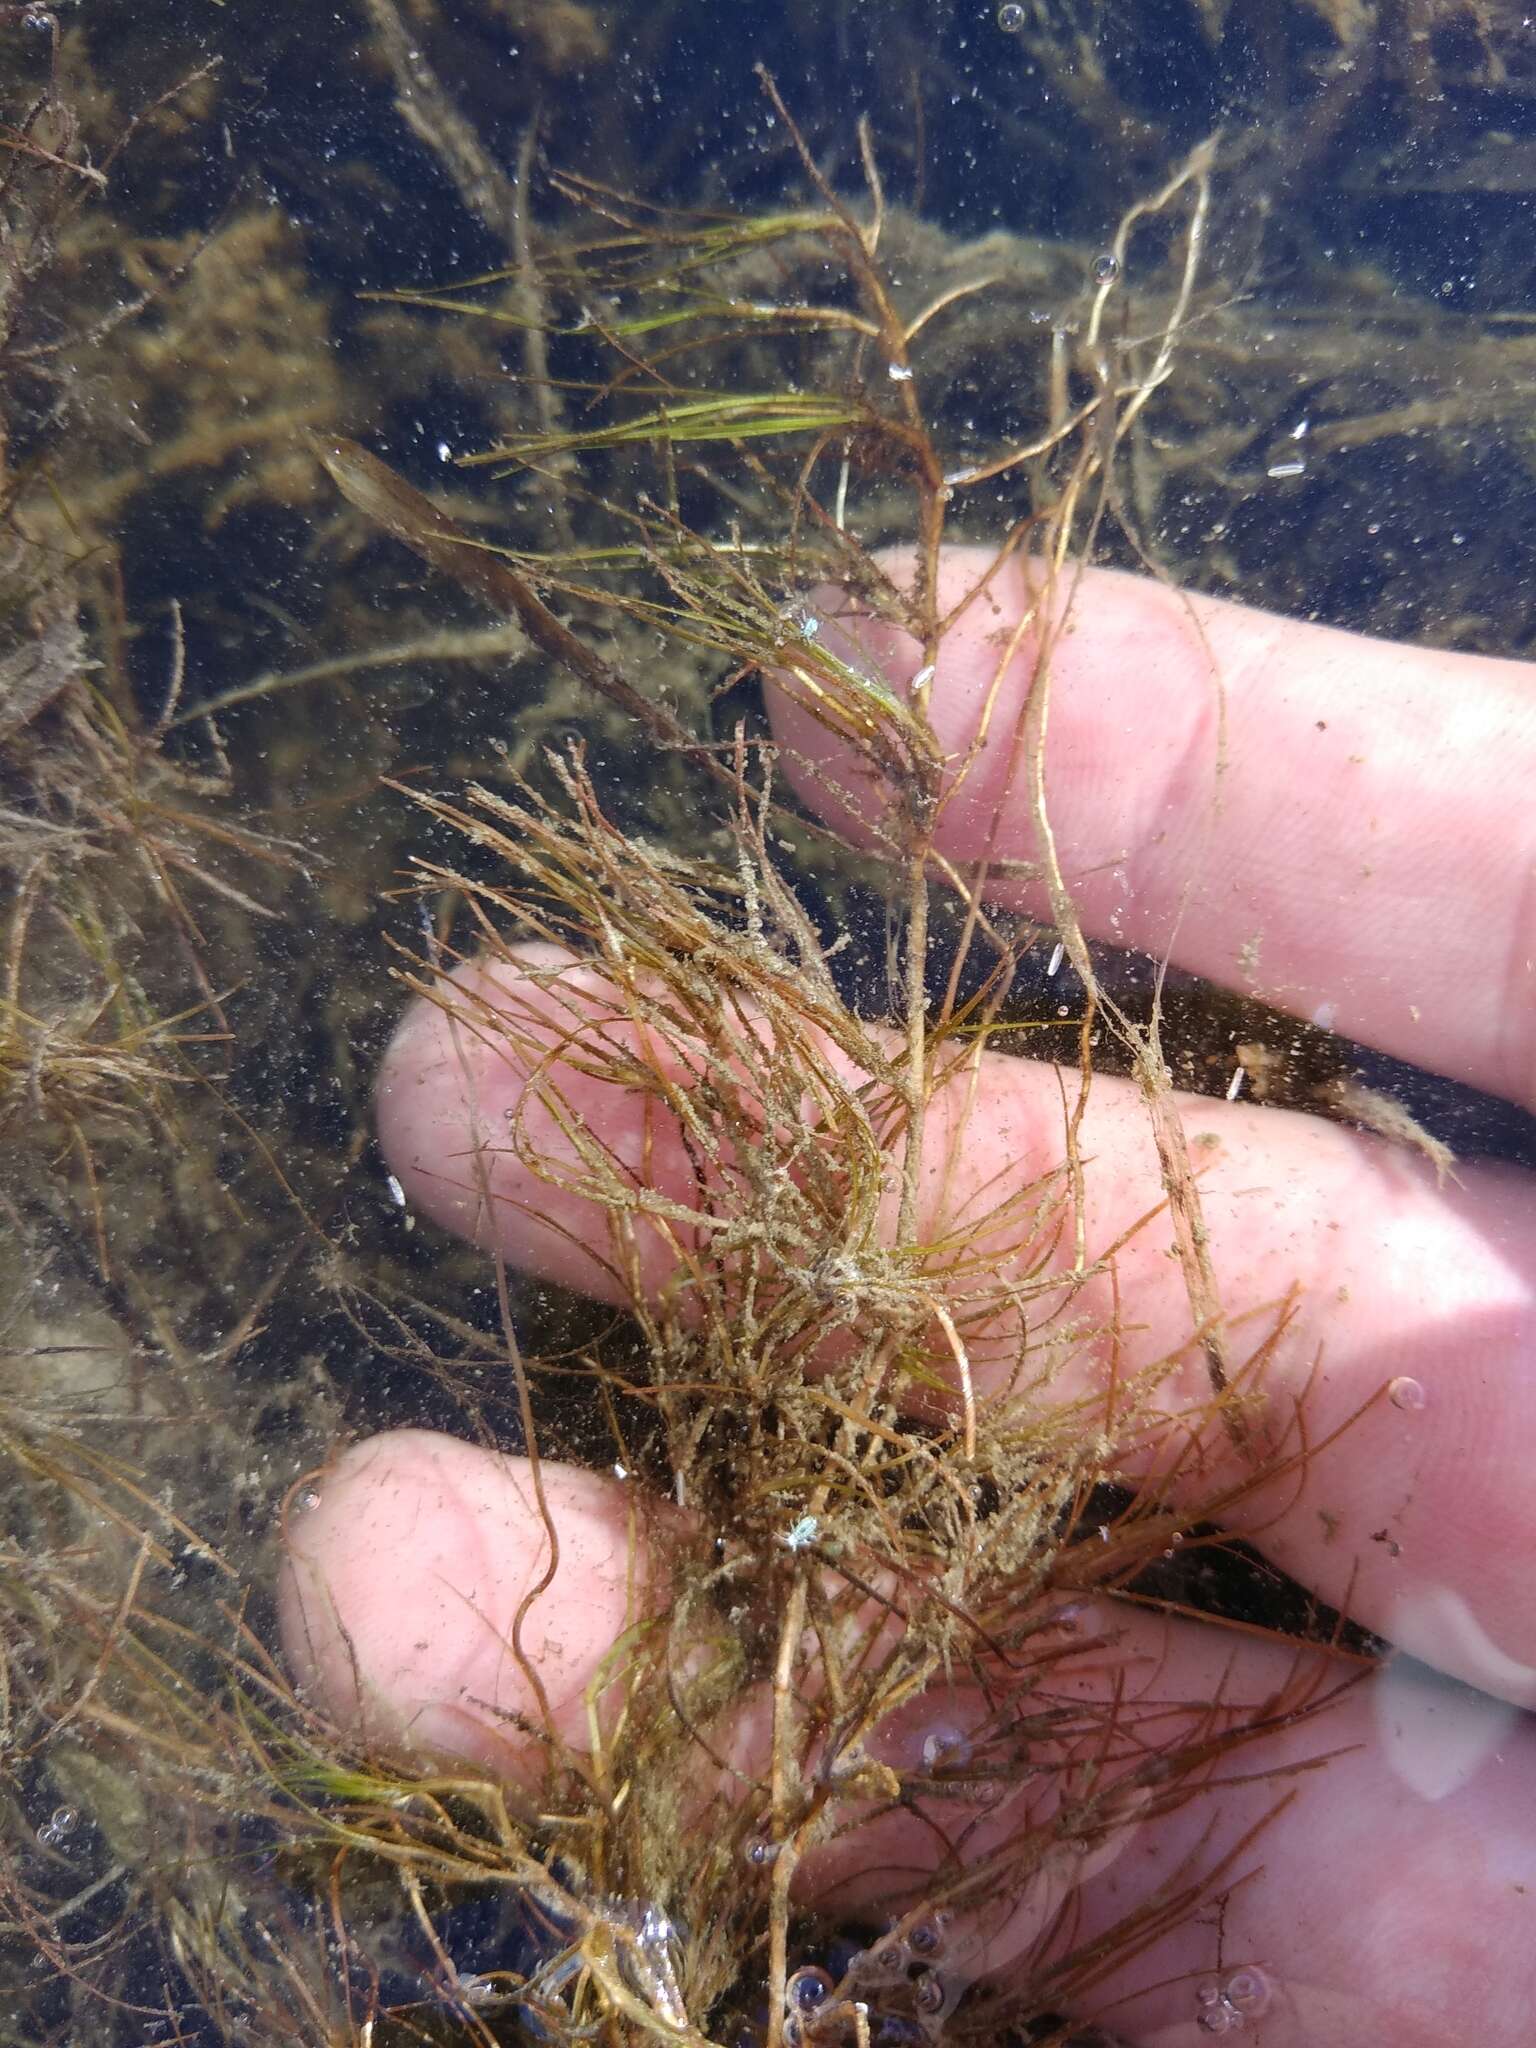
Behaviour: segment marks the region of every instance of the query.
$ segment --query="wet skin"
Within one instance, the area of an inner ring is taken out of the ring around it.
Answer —
[[[1287,1571],[1412,1652],[1314,1723],[1274,1739],[1265,1764],[1344,1751],[1296,1788],[1221,1922],[1198,1917],[1096,1990],[1088,2009],[1137,2045],[1199,2043],[1195,1983],[1245,1961],[1263,1968],[1268,2004],[1234,2036],[1273,2047],[1528,2048],[1536,1999],[1536,1186],[1518,1170],[1468,1161],[1443,1187],[1418,1153],[1340,1126],[1243,1102],[1189,1102],[1185,1129],[1202,1141],[1202,1199],[1224,1302],[1273,1302],[1300,1285],[1300,1308],[1265,1371],[1265,1400],[1321,1440],[1392,1381],[1415,1381],[1421,1399],[1373,1402],[1295,1487],[1251,1501],[1236,1520]],[[1089,934],[1144,949],[1425,1067],[1536,1109],[1536,685],[1523,665],[1375,643],[1095,571],[1057,648],[1046,783],[1063,866]],[[505,1643],[511,1616],[544,1560],[524,1465],[426,1432],[398,1431],[355,1445],[324,1478],[319,1506],[293,1524],[281,1596],[288,1657],[338,1715],[386,1742],[455,1754],[525,1778],[533,1764],[505,1713],[534,1711]],[[491,1238],[524,1270],[612,1299],[601,1220],[497,1151],[488,1154],[489,1223],[469,1160],[474,1126],[496,1129],[525,1080],[505,1056],[421,1005],[404,1018],[379,1076],[379,1136],[413,1207],[453,1231]],[[523,1629],[563,1735],[582,1742],[585,1684],[643,1593],[626,1574],[626,1496],[621,1482],[567,1469],[549,1475],[562,1546],[559,1574]],[[1114,1623],[1142,1699],[1262,1701],[1285,1681],[1290,1658],[1274,1646],[1127,1612]],[[1060,1160],[1062,1095],[1050,1068],[987,1054],[961,1169],[979,1188],[1000,1169],[1041,1173]],[[1096,1079],[1085,1126],[1091,1253],[1159,1203],[1158,1163],[1132,1087]],[[1215,1811],[1227,1845],[1273,1804],[1273,1786],[1253,1786],[1144,1828],[1080,1886],[1081,1927],[1107,1924],[1191,1852]],[[1003,673],[986,748],[942,821],[940,848],[957,862],[977,857],[1001,805],[998,859],[1036,858],[1028,808],[1005,790],[1007,741],[1033,662],[1024,644]],[[962,614],[944,644],[930,711],[947,752],[963,752],[1025,597],[1012,567]],[[1188,1335],[1188,1300],[1162,1224],[1120,1253],[1121,1317],[1136,1330],[1124,1368],[1164,1356]],[[775,725],[801,793],[856,842],[880,797],[791,702],[775,703]],[[616,1149],[639,1148],[633,1098],[570,1075],[565,1092]],[[901,685],[920,657],[891,630],[846,617],[839,630]],[[892,1736],[915,1744],[967,1712],[949,1696]],[[687,1156],[662,1133],[648,1156],[657,1181],[687,1186]],[[943,565],[947,604],[975,583],[981,559],[957,549]],[[822,1866],[808,1880],[857,1907],[859,1873]],[[1207,1391],[1195,1360],[1165,1403],[1197,1407]],[[987,1956],[1002,1971],[1029,1936],[1028,1914]],[[902,1863],[925,1852],[896,1822],[879,1846]],[[1202,1486],[1240,1454],[1212,1431]],[[1095,1384],[1091,1355],[1060,1386],[1074,1399]],[[475,970],[493,1003],[517,968]],[[1000,898],[1043,914],[1042,896],[1018,882]],[[574,964],[561,979],[578,1003],[592,971]],[[764,1734],[751,1706],[739,1732],[745,1755]],[[641,1255],[652,1285],[666,1277],[660,1245]],[[1102,1659],[1063,1683],[1103,1686]]]

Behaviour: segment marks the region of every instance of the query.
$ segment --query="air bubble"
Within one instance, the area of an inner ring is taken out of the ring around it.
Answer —
[[[866,1981],[879,1982],[899,1982],[905,1979],[910,1958],[906,1942],[898,1937],[887,1937],[863,1953],[854,1967],[856,1974]]]
[[[68,1806],[61,1806],[52,1813],[49,1825],[56,1836],[62,1838],[73,1832],[79,1823],[80,1816],[76,1810]]]
[[[297,1514],[311,1514],[319,1508],[322,1497],[318,1489],[311,1486],[304,1486],[293,1496],[290,1512]]]
[[[914,1991],[914,2000],[919,2011],[929,2015],[935,2015],[942,2012],[947,2002],[947,1990],[943,1979],[937,1972],[927,1971],[917,1980]]]
[[[971,1745],[961,1730],[949,1724],[942,1724],[929,1730],[922,1741],[921,1758],[923,1768],[927,1771],[964,1769],[971,1761]]]
[[[1259,2016],[1268,2010],[1271,2000],[1271,1984],[1264,1971],[1251,1965],[1234,1970],[1227,1979],[1223,1988],[1226,2001],[1241,2014]]]
[[[920,1921],[909,1930],[907,1937],[908,1946],[913,1955],[925,1961],[931,1960],[944,1952],[946,1931],[944,1916],[934,1915]]]
[[[1266,474],[1271,479],[1289,479],[1296,478],[1306,475],[1306,461],[1298,455],[1274,462],[1267,467]]]
[[[1092,266],[1092,274],[1095,281],[1102,284],[1111,282],[1120,275],[1120,263],[1118,257],[1111,252],[1106,251],[1098,255],[1094,260]]]
[[[744,1844],[742,1853],[744,1861],[750,1866],[756,1868],[765,1868],[773,1864],[778,1854],[779,1845],[761,1836],[753,1836]]]
[[[1422,1410],[1427,1404],[1427,1394],[1423,1385],[1415,1377],[1399,1376],[1391,1380],[1387,1388],[1388,1398],[1394,1406],[1403,1411],[1414,1412]]]
[[[786,2007],[793,2012],[807,2013],[813,2012],[824,2003],[834,1989],[833,1979],[826,1970],[816,1967],[805,1967],[790,1975],[785,1988]]]
[[[1019,32],[1025,27],[1027,19],[1027,8],[1018,0],[1005,0],[997,7],[996,20],[998,28],[1006,34],[1014,34]]]
[[[1199,2030],[1210,2035],[1221,2035],[1235,2031],[1243,2026],[1243,2018],[1224,1999],[1216,2005],[1205,2009],[1197,2015],[1196,2024]]]

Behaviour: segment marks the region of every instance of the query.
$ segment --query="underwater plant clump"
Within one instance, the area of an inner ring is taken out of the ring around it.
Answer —
[[[626,1622],[587,1693],[578,1739],[551,1711],[530,1631],[561,1566],[546,1435],[573,1362],[523,1356],[498,1253],[504,1341],[546,1547],[506,1648],[533,1701],[534,1783],[496,1789],[494,1839],[473,1852],[530,1894],[554,1931],[548,1960],[477,1976],[476,2011],[523,2010],[554,2036],[895,2045],[1002,2032],[1069,2009],[1263,1855],[1250,1835],[1190,1859],[1091,1931],[1073,1919],[1079,1884],[1122,1858],[1143,1827],[1210,1797],[1238,1756],[1322,1707],[1355,1667],[1299,1646],[1285,1683],[1261,1701],[1174,1699],[1132,1683],[1110,1604],[1215,1510],[1304,1465],[1311,1446],[1255,1429],[1264,1361],[1286,1309],[1236,1316],[1216,1291],[1194,1170],[1158,1037],[1101,986],[1064,874],[1046,864],[1051,929],[999,907],[986,858],[961,871],[936,851],[936,828],[976,756],[948,758],[927,716],[926,684],[959,611],[940,566],[945,533],[969,488],[1027,474],[1028,501],[975,589],[1027,561],[1038,581],[1026,621],[999,646],[998,675],[1028,631],[1041,643],[1008,783],[1051,838],[1041,763],[1054,638],[1068,627],[1074,566],[1122,507],[1117,466],[1197,310],[1212,161],[1203,149],[1125,223],[1086,289],[1075,392],[1030,441],[957,461],[924,406],[923,346],[964,294],[899,306],[882,266],[883,194],[866,137],[867,202],[851,210],[801,154],[816,203],[769,218],[642,218],[617,195],[571,184],[601,228],[550,266],[544,290],[581,308],[563,343],[616,366],[583,382],[582,423],[531,430],[474,459],[505,474],[575,472],[612,539],[538,555],[472,535],[359,446],[329,437],[320,454],[352,504],[522,627],[532,643],[697,770],[725,850],[690,856],[617,824],[580,743],[451,798],[416,798],[468,857],[417,860],[412,885],[432,940],[399,978],[440,1015],[480,1125],[446,1209],[493,1243],[515,1227],[567,1242],[587,1287],[639,1327],[628,1364],[590,1350],[578,1363],[610,1413],[616,1470],[649,1476],[659,1498],[629,1495]],[[885,1004],[867,1010],[840,975],[849,937],[808,914],[793,869],[818,828],[781,790],[806,761],[744,706],[701,733],[631,684],[581,629],[614,612],[714,661],[726,687],[750,674],[839,749],[838,788],[865,790],[887,898]],[[1168,1195],[1164,1216],[1188,1296],[1188,1334],[1170,1355],[1121,1373],[1112,1248],[1088,1254],[1079,1127],[1103,1037],[1137,1078]],[[1044,944],[1068,954],[1085,990],[1057,1165],[1042,1176],[976,1187],[964,1167],[984,1056],[1017,1034],[1008,1003],[1022,962]],[[396,1798],[336,1809],[336,1836],[417,1870],[455,1841],[443,1781],[411,1775]],[[1109,309],[1145,220],[1177,224],[1162,325],[1115,343]],[[780,243],[798,269],[810,244],[846,283],[812,302],[745,301],[716,280]],[[825,387],[784,379],[741,392],[714,368],[720,349],[795,359],[809,330],[837,367]],[[914,685],[899,694],[839,619],[835,587],[915,645]],[[902,1879],[898,1843],[916,1815],[936,1846],[937,1872]],[[1239,1459],[1240,1477],[1188,1498],[1212,1435]],[[1255,1964],[1209,2003],[1235,2026],[1264,1981]],[[473,1075],[519,1075],[518,1107],[476,1109]],[[866,502],[881,533],[906,499],[902,563],[865,545]],[[1004,1954],[1028,1959],[1003,1991],[962,1999]],[[1166,1453],[1169,1388],[1205,1381]],[[324,1628],[325,1588],[299,1581],[299,1630]],[[610,1142],[599,1105],[622,1094],[637,1141]],[[850,1915],[887,1926],[859,1945],[828,1931]],[[747,1728],[766,1730],[767,1768],[745,1763]],[[576,1212],[599,1218],[595,1240],[578,1245]]]

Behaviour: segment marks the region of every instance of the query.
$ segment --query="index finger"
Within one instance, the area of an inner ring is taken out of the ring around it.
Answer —
[[[1068,616],[1055,600],[1044,786],[1059,859],[1086,933],[1159,956],[1411,1062],[1536,1107],[1536,687],[1525,664],[1373,641],[1107,570],[1088,570],[1076,586]],[[1041,855],[1016,739],[1041,647],[1033,629],[1011,648],[1038,566],[1012,559],[966,604],[994,558],[990,550],[954,547],[940,564],[940,608],[959,612],[941,646],[928,712],[950,762],[962,763],[989,705],[985,739],[941,815],[936,847],[951,860],[1038,864]],[[782,681],[770,698],[790,777],[816,809],[858,843],[871,842],[886,797]],[[923,657],[912,637],[830,594],[825,629],[904,690]],[[999,873],[987,885],[992,900],[1048,917],[1043,884]],[[899,584],[902,558],[885,564]]]

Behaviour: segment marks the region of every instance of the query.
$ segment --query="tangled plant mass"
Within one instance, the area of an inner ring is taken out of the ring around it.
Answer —
[[[382,1722],[368,1697],[371,1645],[326,1619],[346,1594],[295,1569],[286,1610],[293,1653],[377,1740],[444,1745],[495,1770],[497,1833],[561,1930],[554,1957],[502,1992],[558,2035],[598,2024],[662,2038],[898,2043],[1028,2022],[1076,2004],[1254,1866],[1262,1820],[1222,1833],[1219,1785],[1230,1770],[1265,1777],[1263,1737],[1298,1726],[1352,1671],[1300,1647],[1262,1699],[1228,1699],[1218,1666],[1191,1690],[1123,1647],[1113,1594],[1200,1525],[1304,1466],[1313,1448],[1260,1410],[1260,1378],[1287,1304],[1221,1302],[1193,1164],[1158,1038],[1101,987],[1054,844],[1043,762],[1055,646],[1071,621],[1076,565],[1112,504],[1119,450],[1164,379],[1193,302],[1210,195],[1206,149],[1129,219],[1090,284],[1083,362],[1096,381],[1037,441],[957,471],[923,409],[920,340],[945,303],[900,312],[880,264],[882,197],[867,139],[868,205],[856,216],[804,160],[824,210],[762,221],[630,225],[610,195],[583,195],[625,231],[595,245],[596,276],[560,280],[584,307],[579,331],[614,350],[613,423],[526,436],[486,457],[512,472],[660,444],[674,500],[601,498],[615,547],[539,558],[486,546],[354,444],[327,441],[324,461],[354,504],[521,624],[533,642],[697,769],[720,825],[707,857],[671,850],[614,820],[579,743],[456,799],[418,796],[467,858],[416,863],[434,937],[400,975],[417,1000],[380,1078],[381,1134],[408,1203],[493,1253],[524,1434],[514,1485],[543,1527],[458,1644],[465,1710],[418,1723],[397,1669]],[[1013,984],[1042,931],[1006,904],[1008,864],[946,858],[941,827],[985,751],[1004,802],[1033,816],[1051,933],[1082,981],[1078,1068],[1044,1169],[1011,1172],[986,1122],[991,1061],[1019,1032]],[[541,1453],[547,1368],[518,1349],[504,1263],[622,1307],[639,1328],[634,1365],[585,1359],[608,1405],[620,1494]],[[791,868],[818,828],[779,791],[821,779],[817,803],[877,850],[888,904],[888,1015],[867,1016],[842,973],[849,937],[812,919]],[[599,656],[571,617],[617,612],[770,687],[778,739],[734,713],[718,737],[688,730]],[[1166,1206],[1090,1243],[1082,1128],[1098,1046],[1109,1039],[1136,1078]],[[817,328],[844,352],[834,395],[691,396],[642,352],[657,329],[697,358],[740,344],[767,350]],[[1028,600],[1003,634],[967,749],[938,740],[927,701],[946,636],[1020,578]],[[1111,347],[1105,317],[1145,214],[1181,220],[1180,266],[1152,338]],[[768,242],[845,263],[857,306],[745,304],[714,278]],[[1039,465],[1041,502],[993,555],[947,566],[943,539],[958,493],[1021,464]],[[1151,1232],[1183,1274],[1181,1325],[1164,1351],[1118,1325],[1117,1266]],[[1078,1895],[1153,1823],[1202,1807],[1184,1853],[1092,1918]],[[571,1617],[562,1518],[591,1506],[613,1547],[587,1612]],[[1200,1993],[1199,2026],[1238,2028],[1269,1994],[1256,1961]],[[854,539],[865,490],[918,538],[900,559]],[[871,1915],[889,1929],[832,1970],[812,1930]],[[705,525],[678,510],[683,469],[754,516]],[[1021,649],[1033,666],[1011,741],[987,729]],[[859,621],[911,644],[907,687],[890,682]],[[425,1133],[459,1131],[452,1171],[419,1169]],[[386,1825],[349,1820],[388,1855],[408,1825],[397,1802]],[[366,1445],[321,1487],[325,1513],[351,1485]],[[1009,1965],[1008,1988],[958,2010],[961,1993]],[[571,1695],[590,1630],[613,1643]],[[726,492],[719,443],[744,480]],[[358,1551],[392,1540],[371,1522]]]

